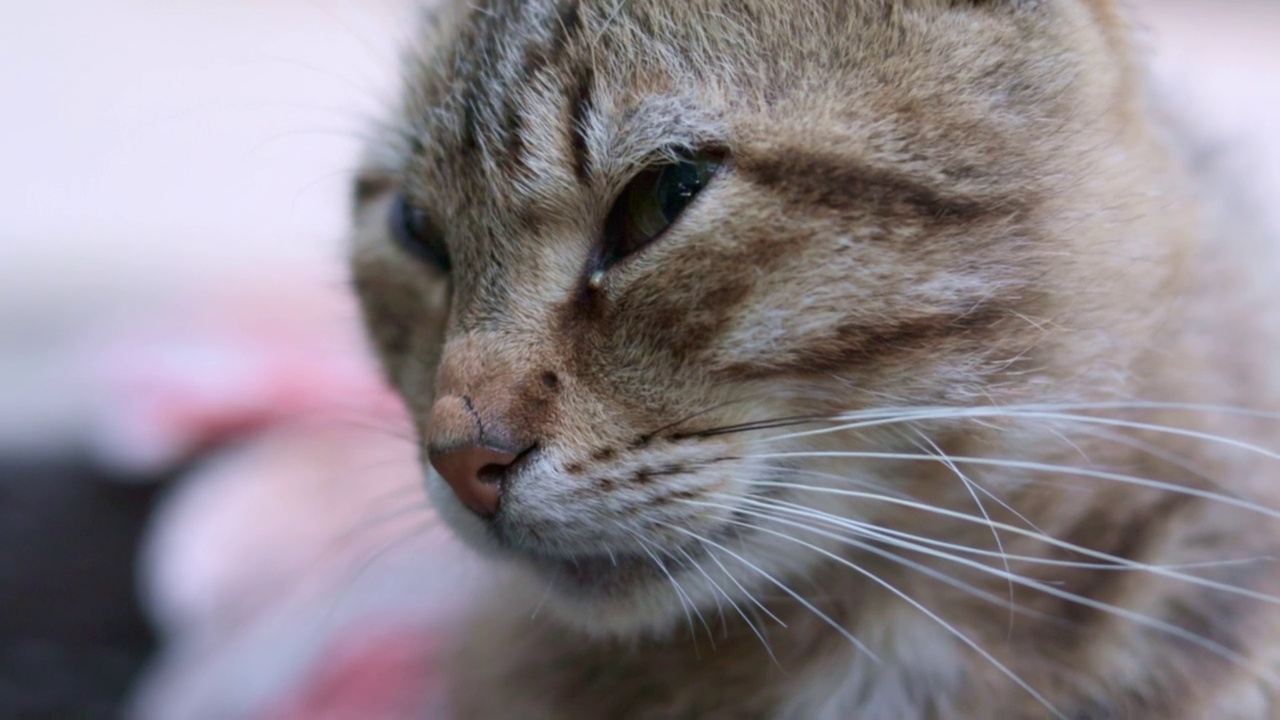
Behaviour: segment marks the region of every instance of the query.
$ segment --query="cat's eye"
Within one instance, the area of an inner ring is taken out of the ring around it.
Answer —
[[[605,269],[649,244],[671,226],[715,175],[723,163],[723,155],[711,152],[682,155],[675,162],[667,162],[648,168],[633,179],[618,198],[606,222],[601,269]]]
[[[390,232],[398,246],[421,261],[444,273],[448,273],[452,267],[444,240],[443,232],[426,212],[414,206],[402,193],[393,200],[388,219]]]

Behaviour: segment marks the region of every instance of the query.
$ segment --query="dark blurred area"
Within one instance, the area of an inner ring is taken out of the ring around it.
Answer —
[[[59,459],[0,459],[0,718],[113,718],[121,715],[120,705],[133,680],[154,649],[155,637],[139,608],[133,564],[145,522],[156,501],[163,478],[124,478],[106,473],[87,460],[70,457]]]

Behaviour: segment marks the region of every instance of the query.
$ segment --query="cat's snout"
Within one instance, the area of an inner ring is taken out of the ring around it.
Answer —
[[[478,515],[488,518],[497,512],[500,504],[502,484],[511,468],[530,448],[521,446],[501,427],[482,423],[469,399],[455,395],[441,398],[434,404],[428,427],[428,460],[464,505]]]

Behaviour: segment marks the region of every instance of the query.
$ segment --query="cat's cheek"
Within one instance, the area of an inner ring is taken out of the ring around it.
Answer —
[[[433,374],[443,345],[449,306],[448,284],[437,278],[413,277],[387,266],[386,261],[374,258],[356,264],[352,280],[356,290],[369,340],[381,363],[384,375],[390,384],[400,389],[407,399],[411,399],[419,388],[409,388],[411,375]]]

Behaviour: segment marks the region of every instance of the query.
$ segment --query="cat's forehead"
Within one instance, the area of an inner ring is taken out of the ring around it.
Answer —
[[[527,140],[550,126],[585,122],[596,84],[620,74],[616,65],[625,59],[621,53],[612,58],[613,66],[594,62],[583,52],[587,42],[599,42],[603,39],[589,30],[591,5],[577,0],[492,0],[477,3],[459,2],[441,9],[435,34],[426,42],[408,98],[408,120],[420,142],[422,155],[438,164],[462,163],[464,168],[449,168],[452,173],[482,165],[517,171],[530,148]]]
[[[610,186],[666,148],[715,144],[724,134],[718,123],[724,103],[709,97],[721,68],[707,62],[716,51],[696,39],[692,22],[672,23],[699,10],[693,6],[646,2],[617,3],[612,0],[495,0],[485,3],[458,3],[442,8],[413,68],[401,118],[404,133],[414,141],[406,166],[407,187],[454,220],[525,213],[531,205],[541,205],[540,215],[554,215],[575,210],[554,207],[557,201],[589,206],[591,194],[608,193]]]
[[[581,177],[583,149],[567,131],[587,126],[599,115],[620,123],[643,111],[646,101],[698,96],[698,104],[781,110],[813,99],[854,114],[874,97],[851,97],[846,91],[859,87],[894,86],[897,106],[910,101],[910,92],[981,92],[988,87],[1002,93],[1027,85],[1026,76],[1044,72],[1031,65],[1056,49],[1044,46],[1047,37],[1025,22],[1036,18],[1006,11],[938,9],[946,2],[909,1],[747,0],[453,0],[438,10],[411,66],[401,122],[417,142],[420,161],[442,181],[465,184],[472,171],[511,176],[547,170],[538,163],[553,154],[578,153],[576,172]],[[959,33],[952,12],[967,12]],[[975,57],[969,48],[988,46],[987,56]]]
[[[779,140],[828,136],[823,142],[872,166],[896,165],[909,158],[923,173],[966,174],[998,157],[1007,166],[1023,148],[1001,139],[1023,133],[1022,125],[1075,111],[1060,101],[1077,74],[1077,65],[1064,52],[1054,13],[951,2],[781,0],[457,0],[439,10],[412,63],[397,125],[413,150],[400,153],[405,189],[467,242],[480,235],[515,236],[546,229],[549,217],[584,226],[597,221],[620,186],[664,150],[722,145],[739,157],[761,147],[777,154]]]

